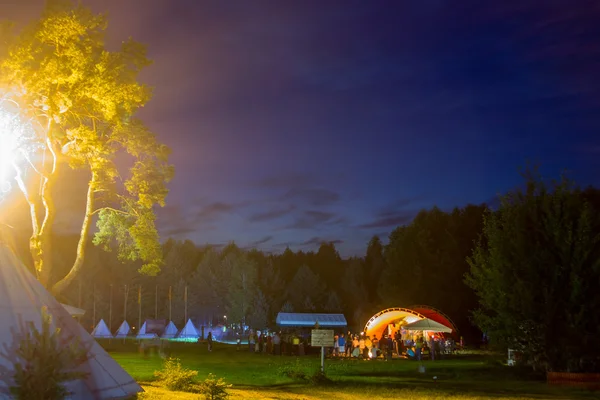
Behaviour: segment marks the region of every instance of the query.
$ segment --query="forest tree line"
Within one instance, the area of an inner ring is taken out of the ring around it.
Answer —
[[[187,285],[187,315],[200,325],[222,323],[225,315],[229,324],[245,320],[247,324],[258,327],[273,326],[279,311],[344,313],[353,329],[362,329],[368,319],[383,308],[425,304],[439,309],[452,318],[464,336],[477,341],[479,333],[469,321],[469,313],[478,305],[473,292],[463,281],[469,267],[466,258],[471,252],[474,241],[481,232],[485,205],[469,205],[446,212],[436,207],[419,212],[410,224],[396,228],[391,234],[387,246],[376,236],[370,239],[364,257],[341,258],[333,243],[322,243],[317,251],[293,251],[288,248],[282,254],[267,254],[259,250],[245,250],[232,243],[222,248],[199,246],[188,240],[167,239],[163,244],[164,266],[156,277],[140,275],[137,262],[119,262],[116,252],[107,252],[90,244],[81,278],[67,289],[61,300],[87,310],[82,324],[89,328],[102,317],[113,330],[123,321],[125,300],[127,296],[127,318],[134,327],[138,320],[138,290],[141,285],[142,320],[153,318],[168,319],[170,311],[174,322],[180,327],[184,322],[184,298]],[[68,259],[77,243],[77,237],[60,236],[54,238],[54,259],[58,277],[63,273],[58,266],[70,266],[73,260]],[[25,259],[29,255],[25,247],[20,253]],[[169,289],[172,305],[169,312]]]
[[[556,355],[550,350],[566,339],[564,349],[574,348],[567,343],[588,343],[582,347],[600,350],[600,322],[595,311],[600,305],[597,283],[600,278],[600,191],[594,188],[580,189],[565,181],[546,186],[540,181],[529,180],[524,190],[516,190],[503,197],[497,211],[483,205],[469,205],[447,212],[435,207],[419,212],[411,223],[394,229],[386,245],[377,237],[372,238],[363,257],[341,258],[333,243],[324,243],[314,252],[285,250],[282,254],[267,254],[258,250],[244,250],[232,243],[220,249],[196,245],[192,242],[169,239],[163,244],[164,265],[160,273],[153,277],[140,274],[136,263],[121,263],[114,252],[105,252],[91,245],[82,278],[70,287],[61,300],[87,310],[83,324],[91,328],[94,320],[104,319],[114,330],[123,319],[124,298],[127,297],[127,319],[135,327],[138,316],[138,291],[141,286],[142,320],[156,317],[167,320],[169,314],[169,287],[172,294],[172,320],[181,327],[185,320],[184,298],[187,286],[187,313],[199,326],[222,323],[244,322],[253,327],[273,327],[278,311],[344,313],[352,329],[360,330],[370,317],[384,308],[424,304],[441,310],[453,320],[468,343],[478,344],[483,329],[496,341],[508,346],[540,354],[540,348],[548,350],[546,356],[534,361],[541,366],[551,363],[566,368],[565,350]],[[72,260],[62,259],[78,239],[61,237],[55,240],[55,264],[68,266]],[[112,297],[112,318],[109,322],[109,305]],[[578,361],[578,350],[571,350]]]

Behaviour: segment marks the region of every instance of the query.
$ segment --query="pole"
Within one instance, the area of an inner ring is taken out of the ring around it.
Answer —
[[[324,369],[325,351],[325,347],[321,346],[321,372],[324,373]]]
[[[172,286],[169,286],[169,321],[172,321]]]
[[[96,324],[96,302],[95,287],[95,283],[93,286],[93,325],[95,328]]]
[[[156,285],[155,290],[155,319],[158,319],[158,285]]]
[[[113,286],[114,285],[110,284],[110,291],[109,310],[109,329],[112,334],[112,302],[113,290]]]
[[[188,294],[187,286],[185,286],[184,293],[184,301],[185,305],[184,310],[184,323],[187,323],[187,292]]]
[[[126,283],[124,286],[124,307],[123,311],[124,317],[124,321],[126,321],[127,317],[127,307],[128,291]]]
[[[138,316],[138,323],[139,329],[141,329],[142,323],[141,324],[142,315],[141,296],[141,288],[142,290],[141,284],[138,289],[138,303],[139,307]]]
[[[126,283],[124,286],[124,310],[123,308],[124,321],[126,321],[127,317],[127,308],[128,292],[128,288]],[[126,339],[126,334],[123,338],[123,343],[125,343]]]

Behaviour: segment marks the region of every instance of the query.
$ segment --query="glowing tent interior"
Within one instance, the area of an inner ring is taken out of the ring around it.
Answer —
[[[454,333],[456,328],[449,318],[445,316],[433,318],[429,316],[434,314],[436,310],[425,306],[420,306],[419,310],[430,310],[427,316],[412,308],[389,308],[379,312],[369,319],[364,329],[366,335],[379,338],[384,334],[390,334],[398,330],[401,326],[409,324],[428,318],[450,328]]]
[[[123,369],[41,284],[27,269],[10,249],[0,240],[0,322],[0,344],[6,357],[0,357],[0,398],[7,398],[9,387],[12,383],[12,373],[16,356],[16,347],[19,333],[27,321],[32,323],[40,330],[42,326],[42,308],[46,307],[47,311],[52,318],[52,326],[60,328],[65,341],[77,336],[85,346],[89,346],[89,359],[78,369],[89,374],[87,378],[69,383],[66,388],[73,393],[70,399],[106,399],[129,398],[143,389]]]

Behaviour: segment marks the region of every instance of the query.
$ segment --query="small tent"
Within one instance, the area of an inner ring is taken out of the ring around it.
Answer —
[[[128,336],[131,330],[129,325],[127,321],[123,321],[123,322],[118,329],[116,334],[115,337],[118,338],[124,338]]]
[[[70,382],[65,387],[72,393],[69,398],[73,400],[93,399],[98,400],[128,398],[143,390],[135,381],[92,337],[42,285],[27,269],[8,246],[4,244],[0,237],[0,322],[0,346],[5,357],[0,357],[0,399],[12,398],[9,389],[13,384],[14,361],[17,357],[19,336],[25,334],[25,324],[32,323],[40,330],[42,326],[42,307],[52,316],[52,328],[60,328],[60,334],[67,342],[76,336],[88,350],[88,358],[77,370],[89,374],[86,378]]]
[[[159,336],[155,333],[148,333],[147,330],[147,324],[148,323],[144,322],[137,335],[137,338],[140,339],[153,339],[158,337]]]
[[[91,333],[92,337],[97,338],[112,338],[112,335],[106,324],[102,318],[97,325]]]
[[[171,320],[165,329],[164,332],[162,336],[164,338],[174,338],[177,336],[178,330],[178,329],[175,324],[174,324]]]
[[[191,319],[188,319],[188,320],[185,326],[181,331],[177,337],[180,338],[193,339],[197,339],[199,336],[198,332]]]
[[[402,328],[408,331],[419,331],[434,332],[438,332],[451,333],[452,329],[442,324],[427,318],[422,319],[407,325],[403,326]]]

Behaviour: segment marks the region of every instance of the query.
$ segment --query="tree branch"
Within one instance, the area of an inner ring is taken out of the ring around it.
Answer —
[[[98,209],[97,209],[90,214],[93,215],[94,215],[104,210],[109,210],[114,212],[117,213],[128,216],[132,216],[132,214],[121,210],[116,209],[112,207],[103,207]]]

